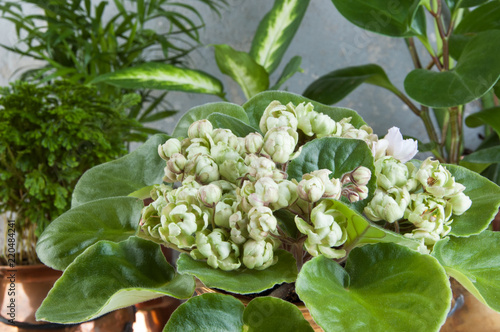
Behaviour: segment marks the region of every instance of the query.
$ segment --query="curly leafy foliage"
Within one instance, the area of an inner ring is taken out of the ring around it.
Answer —
[[[122,134],[137,124],[125,116],[123,109],[137,102],[137,95],[124,95],[121,100],[113,102],[99,96],[96,89],[65,82],[58,82],[52,85],[40,86],[27,83],[18,82],[0,90],[0,162],[2,170],[0,177],[0,212],[10,211],[17,213],[18,226],[22,228],[32,224],[37,224],[39,233],[45,226],[68,208],[72,191],[77,181],[84,171],[94,166],[121,156],[127,152],[125,144],[122,139]]]

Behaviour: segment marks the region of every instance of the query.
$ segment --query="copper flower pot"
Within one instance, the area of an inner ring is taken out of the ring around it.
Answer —
[[[309,311],[305,305],[301,303],[295,304],[301,312],[304,317],[310,324],[314,331],[318,332],[322,332],[324,331],[313,319]],[[220,293],[219,291],[206,287],[202,282],[197,279],[196,282],[196,295],[201,295],[207,293]],[[248,297],[243,295],[235,294],[231,294],[237,298],[246,306],[252,299]]]
[[[460,284],[455,279],[450,279],[453,293],[453,299],[452,308],[455,308],[446,321],[440,331],[443,332],[467,332],[471,331],[492,332],[496,332],[500,331],[500,313],[494,311],[478,300]]]
[[[38,308],[57,279],[61,276],[62,272],[54,270],[40,264],[41,265],[22,266],[18,266],[12,269],[5,266],[0,266],[0,315],[9,321],[15,315],[14,325],[0,322],[0,330],[3,332],[23,332],[34,331],[28,328],[30,324],[49,324],[45,322],[37,322],[35,318],[35,313]],[[44,330],[46,331],[77,332],[95,331],[96,332],[111,332],[132,331],[132,324],[134,321],[134,311],[133,307],[118,310],[94,320],[80,324],[67,326],[50,324],[54,328]]]

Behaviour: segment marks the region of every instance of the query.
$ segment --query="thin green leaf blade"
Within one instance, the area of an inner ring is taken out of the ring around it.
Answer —
[[[188,127],[194,122],[198,120],[207,119],[210,115],[215,113],[224,114],[240,120],[245,123],[249,123],[248,117],[244,109],[240,106],[235,104],[224,102],[217,102],[215,103],[210,103],[195,107],[191,109],[185,114],[181,118],[174,129],[172,136],[175,137],[187,137]]]
[[[258,293],[273,287],[274,285],[286,282],[294,282],[297,276],[297,268],[295,260],[289,251],[279,250],[275,254],[278,258],[278,262],[264,270],[243,269],[243,270],[224,271],[219,269],[214,269],[208,266],[206,262],[195,260],[186,254],[181,254],[177,264],[178,272],[184,274],[189,274],[195,276],[204,283],[207,287],[216,288],[235,293],[244,294]]]
[[[300,25],[309,4],[309,0],[276,0],[272,8],[261,21],[252,42],[250,54],[255,61],[263,67],[269,74],[273,73],[280,63],[282,58]]]
[[[223,87],[221,82],[214,77],[201,71],[184,68],[180,68],[172,65],[159,63],[145,63],[136,66],[123,69],[96,77],[91,83],[107,83],[121,88],[134,89],[154,89],[174,91],[180,91],[196,93],[211,94],[223,96]]]
[[[493,30],[483,32],[474,37],[465,47],[459,59],[455,68],[449,71],[441,72],[435,72],[422,69],[413,70],[405,79],[404,85],[408,95],[420,103],[427,106],[434,107],[451,107],[468,103],[486,94],[496,83],[500,75],[500,43],[492,43],[491,40],[500,40],[500,30]]]
[[[344,98],[350,93],[363,83],[371,84],[385,88],[392,92],[399,93],[399,92],[390,81],[385,72],[380,66],[373,64],[349,67],[333,71],[321,77],[309,85],[303,93],[304,96],[322,103],[330,105],[338,102]]]
[[[38,310],[36,315],[37,319],[60,323],[75,323],[89,320],[114,310],[166,295],[178,298],[189,298],[194,291],[195,283],[192,277],[180,275],[176,275],[175,270],[167,262],[161,251],[160,246],[144,239],[133,237],[125,241],[118,243],[106,241],[101,241],[90,247],[79,256],[68,267],[49,293]]]
[[[225,44],[215,45],[215,58],[218,66],[222,73],[229,76],[240,85],[247,99],[248,99],[260,92],[267,90],[269,86],[269,75],[265,69],[265,68],[258,64],[248,53],[237,51]]]
[[[107,240],[115,242],[119,242],[127,239],[136,233],[141,216],[141,211],[144,205],[142,200],[131,197],[114,197],[93,201],[79,206],[68,211],[50,223],[37,241],[37,255],[45,265],[58,270],[64,270],[79,255],[90,246],[102,240]]]
[[[277,82],[274,86],[269,89],[271,90],[275,90],[279,89],[282,85],[296,73],[299,72],[303,72],[303,70],[300,66],[303,59],[299,56],[294,56],[294,57],[290,59],[290,60],[285,67],[280,77]]]
[[[444,270],[434,258],[391,243],[368,245],[353,250],[349,256],[344,270],[339,264],[322,256],[317,257],[304,264],[296,283],[296,290],[301,299],[306,305],[315,321],[326,331],[421,331],[437,331],[444,322],[451,302],[451,292],[448,279]]]
[[[481,301],[496,311],[500,311],[500,259],[500,232],[485,231],[480,234],[466,238],[458,238],[452,237],[444,239],[436,243],[433,250],[432,255],[437,258],[444,267],[449,275],[458,281]]]
[[[76,185],[72,198],[72,208],[97,199],[120,196],[126,196],[142,188],[150,185],[162,183],[163,175],[163,170],[165,161],[158,156],[157,149],[158,145],[164,143],[170,136],[159,134],[152,137],[138,149],[123,157],[113,161],[96,166],[84,173]]]

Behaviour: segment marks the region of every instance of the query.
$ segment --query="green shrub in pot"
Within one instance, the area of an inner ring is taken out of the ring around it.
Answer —
[[[88,169],[94,166],[118,158],[128,152],[122,134],[139,125],[125,115],[125,109],[136,104],[140,96],[131,94],[125,95],[120,99],[111,101],[99,95],[96,89],[79,84],[60,81],[50,85],[39,85],[23,82],[16,82],[0,90],[0,211],[5,217],[16,221],[16,230],[18,234],[16,257],[17,264],[33,264],[38,262],[35,251],[36,238],[50,222],[69,208],[72,191],[80,176]],[[7,240],[2,241],[1,264],[7,264]],[[6,240],[8,226],[4,224],[4,237]]]

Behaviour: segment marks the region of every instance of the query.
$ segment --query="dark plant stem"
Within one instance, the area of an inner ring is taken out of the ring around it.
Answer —
[[[461,112],[458,107],[452,107],[449,109],[450,119],[451,140],[450,143],[450,153],[448,162],[454,164],[458,164],[459,160],[460,152],[461,128]]]
[[[413,37],[410,37],[406,39],[408,48],[415,68],[419,69],[422,68],[422,65],[418,55]]]

